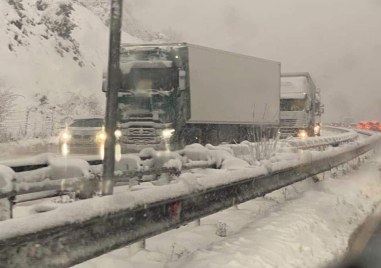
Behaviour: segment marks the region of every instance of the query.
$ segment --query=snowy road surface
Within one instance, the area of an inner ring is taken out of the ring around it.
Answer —
[[[93,267],[140,267],[144,268],[211,267],[321,267],[341,259],[346,254],[350,237],[359,225],[370,215],[381,199],[381,182],[378,167],[381,162],[381,152],[364,163],[359,170],[351,170],[348,175],[340,174],[335,178],[326,172],[326,178],[317,183],[307,180],[277,191],[265,196],[245,203],[238,206],[202,219],[201,226],[189,225],[146,240],[146,249],[131,254],[131,247],[122,248],[76,266],[80,268]],[[218,228],[222,232],[226,231],[227,237],[221,237],[216,234]]]

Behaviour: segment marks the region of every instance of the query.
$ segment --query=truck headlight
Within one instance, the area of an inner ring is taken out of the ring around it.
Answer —
[[[167,139],[171,138],[173,134],[175,131],[174,129],[164,129],[162,132],[162,138]]]
[[[98,131],[96,135],[96,142],[99,143],[104,143],[106,140],[107,136],[105,131],[104,130],[103,128],[102,130]]]
[[[114,134],[117,139],[121,138],[122,134],[122,131],[118,129],[116,130],[115,130]]]
[[[68,143],[71,139],[72,136],[71,135],[70,131],[67,129],[66,129],[62,131],[59,136],[59,140],[63,143]]]
[[[320,133],[320,126],[318,125],[317,124],[314,128],[314,134],[316,135]]]
[[[307,131],[305,130],[299,130],[298,135],[298,137],[303,139],[308,137]]]

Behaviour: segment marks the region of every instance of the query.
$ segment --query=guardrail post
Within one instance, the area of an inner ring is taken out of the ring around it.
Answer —
[[[14,218],[13,217],[13,208],[15,203],[16,195],[17,186],[17,182],[16,178],[13,178],[12,181],[12,191],[14,194],[8,198],[9,202],[9,207],[10,219]]]

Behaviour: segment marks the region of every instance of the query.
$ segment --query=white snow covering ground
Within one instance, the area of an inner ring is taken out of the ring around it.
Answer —
[[[351,170],[349,174],[340,174],[336,177],[330,173],[326,173],[326,177],[316,184],[310,180],[301,182],[240,205],[236,208],[232,208],[202,219],[200,226],[190,225],[162,234],[147,240],[145,249],[132,251],[130,246],[109,253],[76,266],[81,268],[90,267],[138,267],[142,268],[211,267],[321,267],[331,263],[344,256],[348,247],[348,242],[351,235],[381,201],[381,184],[379,167],[381,163],[381,153],[365,162],[359,170]],[[221,237],[215,233],[221,233],[221,227],[227,236]]]

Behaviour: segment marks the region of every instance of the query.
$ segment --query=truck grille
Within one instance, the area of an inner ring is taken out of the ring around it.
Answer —
[[[127,135],[127,142],[129,143],[142,144],[152,143],[156,143],[156,132],[155,128],[139,127],[140,128],[134,127],[130,128],[128,128]]]
[[[298,133],[297,132],[298,130],[294,128],[281,128],[281,133],[280,137],[283,138],[290,136],[297,136]]]
[[[154,128],[128,128],[128,136],[148,136],[155,135],[156,133]]]
[[[280,121],[281,127],[294,127],[296,125],[297,121],[297,119],[281,119]]]

